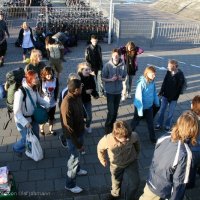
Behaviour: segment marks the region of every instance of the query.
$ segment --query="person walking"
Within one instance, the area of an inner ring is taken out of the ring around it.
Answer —
[[[124,101],[127,98],[131,99],[131,91],[133,79],[134,75],[135,76],[137,69],[138,71],[138,66],[137,57],[138,55],[143,53],[144,51],[143,49],[137,46],[131,41],[130,41],[124,46],[120,47],[120,51],[123,56],[123,58],[127,68],[127,75],[125,80],[123,83],[122,99],[120,100]]]
[[[23,23],[20,30],[19,34],[18,39],[20,46],[22,46],[23,50],[23,63],[26,63],[26,57],[29,52],[31,52],[31,51],[34,47],[34,41],[35,43],[33,36],[32,29],[30,28],[28,23],[27,22],[23,22]]]
[[[25,150],[26,135],[28,131],[31,127],[34,133],[38,138],[39,140],[39,126],[34,120],[32,117],[35,108],[34,107],[30,99],[26,93],[26,97],[23,102],[24,95],[23,91],[20,88],[15,92],[14,97],[14,101],[13,108],[14,118],[17,129],[20,133],[21,135],[21,139],[16,142],[13,146],[13,150],[18,156],[22,156],[22,154]],[[49,104],[45,101],[43,99],[39,94],[37,90],[37,85],[39,80],[38,75],[35,71],[30,70],[25,74],[25,78],[22,83],[22,87],[25,88],[25,91],[28,90],[35,104],[38,103],[42,105],[46,108],[49,108]]]
[[[105,64],[102,71],[102,80],[105,84],[105,88],[107,100],[107,107],[108,111],[107,118],[105,124],[105,134],[112,132],[113,124],[116,120],[121,97],[122,89],[123,89],[122,84],[126,77],[127,71],[126,67],[124,63],[120,57],[120,53],[118,49],[113,49],[112,52],[112,57],[110,61]]]
[[[85,51],[85,59],[91,66],[91,70],[95,76],[96,78],[97,90],[99,94],[100,98],[101,97],[104,95],[102,79],[101,80],[102,66],[103,68],[102,53],[101,47],[98,43],[98,37],[95,35],[91,35],[91,41],[90,39],[91,44],[88,45]]]
[[[3,66],[4,62],[4,57],[6,53],[7,49],[7,44],[5,32],[3,29],[0,29],[0,67]]]
[[[168,113],[167,118],[165,122],[165,130],[168,131],[169,131],[172,125],[173,117],[174,112],[176,107],[177,101],[179,97],[182,92],[183,87],[185,80],[185,78],[183,72],[179,69],[178,68],[178,62],[174,60],[169,60],[168,65],[168,70],[166,74],[159,93],[159,96],[161,96],[161,105],[158,118],[157,121],[157,123],[155,127],[155,130],[159,130],[162,128],[164,120],[164,116],[167,108],[168,106]]]
[[[140,150],[140,145],[137,133],[131,131],[127,123],[123,121],[115,121],[112,133],[104,136],[99,142],[97,148],[97,152],[99,160],[104,167],[108,165],[106,157],[106,152],[108,153],[108,157],[110,161],[110,167],[112,187],[111,193],[106,200],[120,199],[122,180],[123,180],[127,183],[126,192],[125,190],[126,196],[125,200],[135,200],[140,180],[139,176],[138,157]],[[124,174],[127,174],[126,178],[125,179]]]
[[[155,83],[154,80],[156,75],[156,71],[154,67],[153,66],[149,66],[147,67],[146,67],[143,74],[139,79],[137,83],[135,94],[134,102],[134,116],[131,123],[132,128],[133,132],[137,126],[142,118],[144,116],[146,120],[149,133],[149,137],[152,143],[156,143],[156,139],[154,130],[153,117],[153,104],[155,104],[158,108],[160,104],[156,89]]]
[[[66,132],[65,132],[67,137],[66,142],[67,140],[68,154],[67,168],[66,184],[65,188],[73,193],[79,193],[83,191],[84,190],[80,187],[76,185],[76,176],[79,175],[86,175],[87,171],[80,168],[80,164],[79,157],[80,152],[84,150],[84,145],[83,147],[84,141],[83,142],[84,128],[84,121],[83,104],[81,98],[82,86],[81,81],[77,79],[74,79],[69,81],[68,86],[68,92],[67,94],[64,98],[61,104],[61,113],[64,129],[65,127]]]

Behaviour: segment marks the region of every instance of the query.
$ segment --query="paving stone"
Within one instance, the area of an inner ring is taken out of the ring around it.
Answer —
[[[60,179],[55,179],[54,181],[55,189],[56,191],[63,190],[65,186],[66,182],[66,178],[58,178]]]
[[[16,171],[20,171],[21,163],[21,161],[8,161],[7,163],[6,161],[6,166],[8,166],[8,169],[13,172]]]
[[[22,160],[21,167],[22,170],[36,169],[37,167],[37,163],[35,161],[31,160],[24,160],[23,162]]]
[[[17,182],[18,183],[23,182],[27,182],[28,180],[28,171],[23,171],[25,170],[21,171],[16,171],[14,172],[12,171],[14,175],[16,183]]]
[[[59,153],[59,149],[46,149],[45,152],[45,157],[44,155],[45,159],[48,158],[58,158],[60,156]]]
[[[61,168],[48,168],[50,169],[45,169],[45,179],[57,179],[61,178]]]
[[[34,170],[29,170],[29,180],[33,181],[40,180],[44,180],[44,176],[45,178],[44,173],[45,175],[44,171],[46,170],[42,169],[36,169]]]
[[[53,168],[53,160],[51,159],[44,159],[42,160],[37,163],[37,167],[38,169],[47,168]]]
[[[81,187],[82,188],[87,189],[85,188],[90,188],[89,177],[88,179],[89,175],[85,175],[87,176],[78,176],[76,177],[76,181],[77,185]]]
[[[27,182],[23,182],[18,185],[18,189],[19,193],[23,196],[27,196],[29,192],[34,192],[35,191],[36,193],[36,183],[33,181],[29,181]]]
[[[107,185],[105,177],[101,175],[91,175],[93,176],[88,176],[89,178],[89,182],[92,188],[93,187],[97,187],[97,188],[101,186],[106,186]]]
[[[0,155],[1,157],[0,158],[0,162],[1,160],[4,161],[13,161],[13,153],[8,153],[6,152],[2,153],[1,151]],[[6,149],[7,149],[7,148],[6,147]]]
[[[38,181],[36,182],[36,186],[37,192],[50,192],[55,190],[54,185],[54,180],[53,179],[51,180],[44,180]]]
[[[97,155],[96,154],[92,154],[88,155],[87,154],[84,156],[85,162],[86,160],[88,164],[95,163],[99,162],[98,161]]]
[[[66,157],[62,157],[58,158],[54,158],[53,160],[53,163],[54,167],[62,167],[66,166],[67,162],[67,161]]]
[[[75,197],[74,200],[99,200],[99,195],[87,195],[89,196]]]
[[[96,174],[102,174],[109,173],[110,169],[109,171],[109,166],[105,167],[104,167],[99,163],[95,164],[94,165],[94,166]]]
[[[0,154],[7,152],[7,145],[2,145],[4,146],[0,146]],[[1,158],[0,157],[0,159],[1,159]]]
[[[18,137],[14,136],[6,136],[8,137],[4,136],[3,141],[3,143],[1,144],[5,145],[10,144],[14,144],[16,142],[16,138]]]

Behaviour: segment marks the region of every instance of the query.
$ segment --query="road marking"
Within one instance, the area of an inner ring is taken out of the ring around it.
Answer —
[[[152,64],[146,64],[149,66],[154,66],[154,67],[159,69],[160,70],[168,70],[164,67],[160,67]]]
[[[200,66],[195,66],[197,65],[189,64],[192,66],[198,68],[200,68]]]
[[[147,56],[159,58],[161,59],[165,59],[162,57],[161,57],[150,54],[150,55]]]

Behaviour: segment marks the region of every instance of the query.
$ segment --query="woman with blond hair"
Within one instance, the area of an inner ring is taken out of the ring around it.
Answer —
[[[131,90],[133,79],[134,75],[135,76],[137,69],[138,71],[137,55],[141,54],[145,51],[143,49],[137,46],[131,41],[129,41],[125,46],[121,47],[120,46],[120,51],[122,55],[127,68],[127,75],[125,80],[123,83],[122,100],[123,101],[127,98],[131,98]]]
[[[25,70],[25,74],[28,70],[32,70],[38,73],[38,76],[40,76],[41,70],[47,65],[43,62],[42,61],[42,54],[40,50],[34,49],[31,51],[30,60],[30,61],[28,65],[26,65]]]
[[[23,22],[23,23],[20,30],[18,38],[19,43],[20,47],[21,45],[23,49],[23,60],[24,64],[26,61],[26,57],[27,53],[31,51],[34,47],[34,43],[35,43],[33,36],[32,29],[30,28],[28,23],[27,22]]]
[[[80,76],[83,87],[82,88],[82,94],[81,92],[82,100],[83,104],[87,113],[86,122],[86,129],[88,133],[91,133],[92,131],[91,125],[92,119],[92,108],[91,97],[92,95],[95,99],[99,98],[99,95],[97,91],[96,92],[96,87],[95,80],[93,75],[91,75],[91,68],[89,63],[85,62],[78,64],[78,71],[77,71],[79,76]]]
[[[149,66],[145,68],[144,73],[139,79],[137,83],[134,101],[134,109],[135,107],[134,116],[132,122],[132,130],[134,131],[136,127],[139,123],[143,116],[146,120],[148,128],[149,134],[150,139],[152,143],[155,143],[156,141],[153,122],[153,104],[155,104],[158,108],[160,104],[156,89],[154,80],[156,75],[156,71],[154,66]]]
[[[199,132],[198,119],[195,113],[191,111],[186,111],[179,117],[176,123],[173,127],[170,135],[166,135],[158,139],[149,172],[149,174],[144,191],[142,195],[139,200],[158,200],[163,199],[178,200],[183,200],[186,188],[186,185],[189,181],[189,176],[192,170],[191,166],[195,159],[194,155],[191,149],[191,147],[196,145]]]

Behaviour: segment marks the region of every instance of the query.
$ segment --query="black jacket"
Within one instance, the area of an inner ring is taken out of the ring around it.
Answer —
[[[97,91],[96,90],[96,86],[95,82],[94,77],[93,75],[87,76],[89,77],[84,77],[80,72],[79,75],[81,78],[81,82],[83,83],[82,94],[81,93],[83,103],[86,103],[91,101],[91,95],[94,97],[99,97],[99,95]],[[91,89],[93,90],[90,96],[90,94],[85,93],[87,92],[85,91],[89,89]]]
[[[20,46],[22,45],[23,41],[23,36],[24,30],[25,29],[21,28],[19,34],[18,39]],[[30,37],[33,44],[34,45],[35,45],[35,41],[33,37],[33,33],[31,28],[29,27],[31,35],[30,33]]]
[[[102,70],[103,65],[102,58],[102,53],[100,45],[97,44],[95,47],[91,44],[86,48],[85,54],[85,58],[88,63],[90,63],[92,71],[94,71],[96,75],[98,71],[98,70]]]
[[[184,84],[184,76],[183,72],[179,69],[178,68],[178,72],[174,75],[169,71],[168,70],[165,76],[164,80],[162,84],[161,89],[159,93],[160,95],[165,97],[167,98],[169,102],[174,100],[174,101],[178,100],[180,93],[181,95],[182,88]]]

